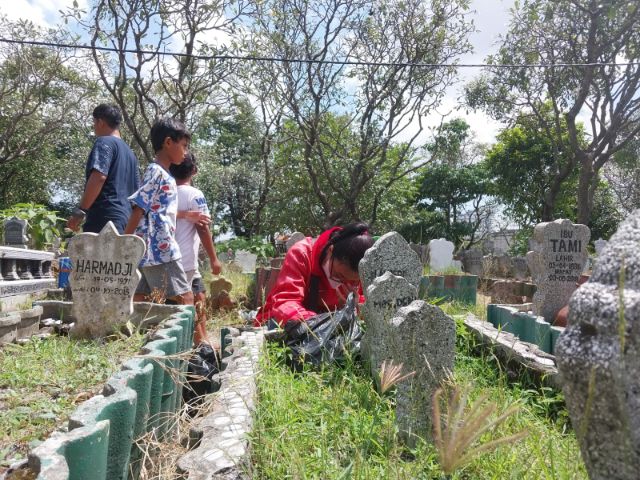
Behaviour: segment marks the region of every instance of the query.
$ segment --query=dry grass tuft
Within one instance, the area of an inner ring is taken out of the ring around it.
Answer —
[[[394,366],[393,360],[385,361],[382,364],[379,374],[380,380],[380,392],[383,394],[390,389],[402,381],[411,377],[417,372],[413,371],[403,375],[402,371],[403,369],[403,363],[400,363]]]

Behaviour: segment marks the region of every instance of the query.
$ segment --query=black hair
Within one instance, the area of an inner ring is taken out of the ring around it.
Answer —
[[[92,115],[94,119],[101,119],[105,121],[112,129],[118,129],[122,121],[122,117],[120,109],[114,104],[110,104],[102,103],[95,107],[93,111]]]
[[[189,151],[185,156],[183,162],[180,164],[171,164],[169,168],[169,172],[175,179],[179,180],[183,180],[187,179],[191,177],[197,173],[197,164],[195,156]]]
[[[151,127],[150,136],[154,152],[157,152],[161,150],[167,137],[172,139],[174,141],[178,141],[185,138],[189,141],[191,140],[191,135],[186,128],[183,123],[175,119],[168,117],[162,117],[157,119]]]
[[[333,231],[321,254],[320,260],[322,263],[328,252],[328,248],[333,245],[333,249],[332,254],[334,258],[348,265],[353,271],[357,272],[359,263],[366,251],[373,245],[374,241],[369,230],[369,226],[365,223],[361,222],[357,222],[346,225],[340,230]]]

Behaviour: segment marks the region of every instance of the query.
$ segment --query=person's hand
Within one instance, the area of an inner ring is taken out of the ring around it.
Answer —
[[[218,258],[214,259],[216,260],[210,260],[210,264],[211,270],[214,275],[218,275],[221,273],[222,269],[222,265]]]
[[[80,224],[82,219],[80,217],[76,216],[70,216],[67,221],[66,227],[75,232],[79,231]]]
[[[211,222],[211,217],[197,210],[193,211],[188,211],[180,212],[180,217],[184,218],[190,222],[202,227],[208,226]]]

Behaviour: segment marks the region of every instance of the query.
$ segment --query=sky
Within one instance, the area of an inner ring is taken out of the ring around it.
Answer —
[[[496,43],[500,34],[506,32],[508,21],[508,13],[515,0],[472,0],[471,5],[472,14],[477,32],[469,38],[475,51],[461,58],[460,63],[483,63],[485,57],[496,50]],[[469,80],[479,73],[479,69],[469,69],[461,68],[460,73],[461,81],[458,85],[451,87],[438,110],[437,114],[449,114],[451,119],[458,116],[463,118],[469,123],[477,141],[483,143],[492,143],[501,126],[497,123],[481,112],[467,112],[463,109],[456,111],[460,104],[459,98],[461,94],[463,83]],[[7,15],[10,19],[27,18],[35,23],[43,26],[54,25],[61,22],[60,11],[72,6],[74,0],[1,0],[0,9],[0,14]],[[424,123],[431,127],[438,125],[440,121],[440,115],[431,115]],[[87,0],[75,0],[82,7],[87,5]]]

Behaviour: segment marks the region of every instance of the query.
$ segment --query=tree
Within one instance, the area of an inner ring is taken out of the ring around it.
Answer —
[[[547,130],[540,125],[535,117],[528,115],[523,115],[517,118],[513,127],[505,129],[497,135],[497,143],[488,150],[486,156],[486,167],[490,179],[491,191],[507,208],[506,212],[519,225],[523,227],[558,218],[573,218],[573,206],[575,202],[577,171],[566,168],[572,162],[570,154],[557,151],[552,138],[547,135]],[[565,127],[564,136],[568,135]]]
[[[57,146],[72,140],[73,132],[81,130],[86,122],[85,112],[87,103],[95,94],[95,85],[85,80],[80,72],[82,61],[64,49],[3,43],[0,49],[0,167],[0,208],[5,208],[16,202],[50,203],[51,198],[50,186],[65,165],[71,163],[70,159],[58,155]],[[44,30],[36,27],[29,21],[10,22],[4,17],[0,17],[0,36],[17,40],[34,39],[56,42],[64,41],[66,33],[57,29]]]
[[[293,0],[269,0],[258,5],[250,41],[253,50],[265,55],[284,59],[271,65],[272,82],[267,83],[272,95],[287,107],[285,118],[291,122],[287,132],[301,147],[292,158],[296,160],[295,172],[308,178],[316,208],[308,214],[321,226],[357,219],[377,221],[380,207],[392,186],[427,162],[429,158],[416,162],[416,141],[423,129],[422,120],[440,101],[446,88],[454,78],[456,69],[416,67],[412,63],[447,63],[470,49],[466,37],[472,27],[465,19],[466,1],[418,1],[398,2],[386,0],[323,0],[316,2]],[[330,122],[341,117],[342,129],[336,130]],[[350,66],[333,61],[362,63]],[[362,201],[370,192],[371,200],[364,205]],[[254,90],[261,90],[264,86],[256,83]]]
[[[637,94],[640,84],[640,3],[628,0],[525,0],[515,6],[509,32],[504,38],[498,54],[487,59],[497,68],[489,68],[486,75],[468,87],[467,96],[470,105],[484,108],[497,118],[507,121],[525,113],[531,115],[550,139],[556,156],[568,155],[566,163],[558,170],[550,188],[554,190],[571,175],[575,166],[579,167],[577,195],[578,222],[588,224],[593,208],[601,170],[609,160],[640,132],[640,98]],[[586,117],[585,143],[581,142],[580,117]],[[547,64],[547,68],[530,68],[530,64]],[[547,114],[546,105],[551,105],[551,118]],[[498,68],[508,64],[510,68]]]

